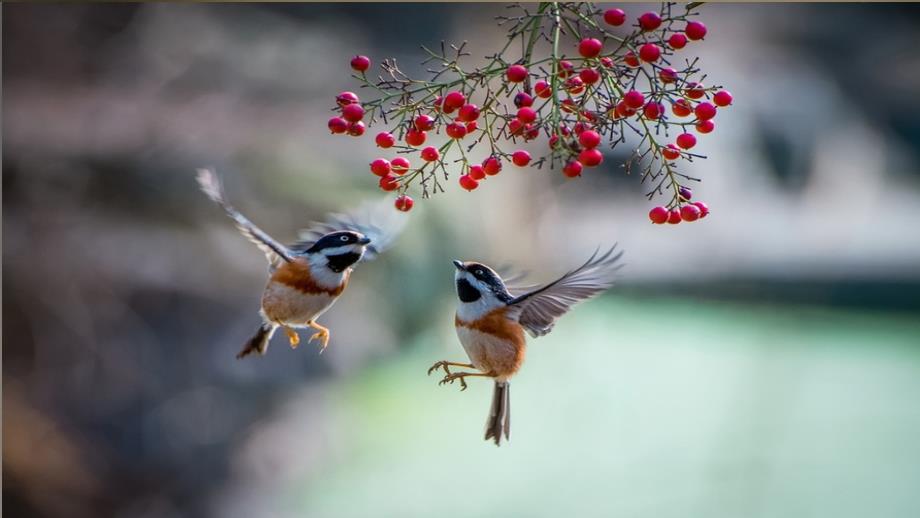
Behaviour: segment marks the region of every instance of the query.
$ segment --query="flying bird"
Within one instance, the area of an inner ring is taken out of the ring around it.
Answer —
[[[359,261],[373,259],[390,246],[401,231],[406,221],[405,215],[382,205],[366,205],[349,214],[331,214],[326,222],[316,224],[300,233],[300,240],[288,246],[283,245],[255,225],[227,202],[221,180],[213,169],[197,169],[197,180],[202,191],[233,219],[241,233],[251,241],[264,253],[269,264],[269,279],[262,295],[260,312],[263,322],[254,335],[237,355],[239,359],[254,353],[265,354],[271,337],[278,328],[284,329],[292,348],[296,348],[300,341],[297,328],[311,328],[316,331],[309,340],[319,339],[322,352],[327,347],[330,337],[330,330],[317,323],[317,319],[332,306],[345,290],[354,267]]]
[[[567,312],[577,303],[601,293],[613,285],[623,251],[617,252],[615,245],[603,253],[597,251],[583,264],[544,286],[523,288],[510,287],[492,268],[477,262],[454,261],[456,290],[459,301],[455,317],[455,327],[460,342],[471,363],[443,361],[436,362],[428,371],[428,375],[441,368],[446,374],[439,384],[460,382],[461,390],[467,389],[466,377],[485,377],[494,379],[493,398],[486,425],[485,440],[491,439],[500,446],[502,436],[510,440],[510,394],[509,381],[520,369],[524,360],[526,346],[525,331],[533,337],[540,337],[550,332],[558,318]],[[451,372],[451,366],[476,370],[472,372]]]

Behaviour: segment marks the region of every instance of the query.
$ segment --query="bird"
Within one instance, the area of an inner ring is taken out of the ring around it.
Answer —
[[[458,299],[455,321],[456,332],[470,362],[438,361],[428,369],[428,375],[442,368],[445,374],[439,385],[459,381],[461,391],[467,388],[465,377],[491,377],[494,382],[492,401],[486,424],[485,438],[500,446],[502,437],[510,441],[510,379],[519,371],[525,358],[526,342],[525,332],[535,338],[543,336],[552,330],[558,318],[566,313],[576,304],[597,295],[613,286],[623,253],[615,244],[602,254],[598,248],[584,263],[546,285],[513,287],[510,278],[508,283],[493,269],[479,262],[454,260],[456,292]],[[475,371],[450,371],[452,366]]]
[[[321,353],[325,350],[330,339],[329,329],[317,323],[317,319],[333,305],[347,287],[353,269],[359,261],[373,259],[392,245],[406,223],[405,214],[390,210],[384,212],[382,204],[367,204],[350,213],[330,215],[327,220],[300,232],[300,240],[286,247],[258,227],[227,202],[221,179],[212,168],[197,169],[197,181],[202,191],[222,208],[235,223],[240,232],[251,241],[264,253],[269,264],[269,277],[261,299],[261,325],[236,356],[239,360],[254,353],[264,356],[274,332],[280,327],[286,333],[291,347],[296,348],[300,342],[297,328],[312,328],[315,332],[308,341],[319,340]]]

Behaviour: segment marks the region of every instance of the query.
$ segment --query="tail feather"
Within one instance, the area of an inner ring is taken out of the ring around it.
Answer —
[[[485,440],[492,439],[497,446],[500,445],[502,434],[506,440],[510,440],[510,386],[508,382],[502,382],[496,381],[494,387],[492,402],[490,412],[486,423]]]
[[[257,351],[260,355],[265,354],[270,340],[277,327],[271,324],[263,323],[253,337],[248,341],[244,347],[236,356],[237,360],[243,358]]]

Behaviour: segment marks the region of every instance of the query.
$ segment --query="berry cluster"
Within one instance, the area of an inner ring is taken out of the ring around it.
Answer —
[[[699,181],[678,171],[679,163],[703,157],[692,152],[698,136],[713,132],[718,111],[732,104],[732,94],[718,87],[706,86],[696,58],[678,58],[678,52],[706,36],[707,26],[692,18],[699,4],[664,3],[657,12],[644,12],[631,24],[623,9],[600,10],[592,3],[540,3],[534,12],[532,5],[519,5],[521,15],[499,17],[499,25],[508,27],[508,42],[481,67],[467,71],[460,64],[466,44],[433,51],[424,47],[432,78],[423,81],[405,75],[393,60],[383,60],[379,77],[369,79],[370,58],[356,55],[350,63],[362,87],[373,91],[377,98],[363,104],[355,93],[346,91],[336,96],[338,114],[328,122],[331,132],[359,136],[365,132],[365,121],[387,127],[375,135],[377,147],[393,150],[399,157],[375,159],[369,166],[384,191],[399,191],[396,207],[407,212],[414,203],[407,193],[416,183],[425,197],[442,189],[441,179],[449,180],[448,164],[460,164],[459,185],[471,192],[484,180],[501,172],[503,165],[559,168],[565,177],[574,178],[604,162],[603,147],[614,148],[633,134],[638,140],[632,157],[625,165],[627,172],[639,168],[643,182],[649,182],[648,198],[668,194],[669,202],[652,210],[649,217],[657,223],[697,220],[709,213],[704,203],[691,202],[686,182]],[[546,137],[545,154],[535,158],[519,144]],[[430,134],[446,136],[432,144]],[[516,42],[520,42],[521,54],[512,53]]]

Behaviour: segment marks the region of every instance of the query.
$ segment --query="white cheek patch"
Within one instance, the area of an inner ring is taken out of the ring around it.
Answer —
[[[335,289],[344,281],[345,272],[334,272],[329,268],[327,263],[328,259],[322,254],[312,254],[309,258],[311,275],[316,283],[320,286],[329,289]]]
[[[502,301],[497,298],[488,285],[478,280],[468,272],[457,272],[457,279],[463,278],[473,286],[480,292],[481,296],[478,300],[471,302],[458,302],[457,316],[462,320],[467,321],[477,320],[486,314],[505,305]]]

